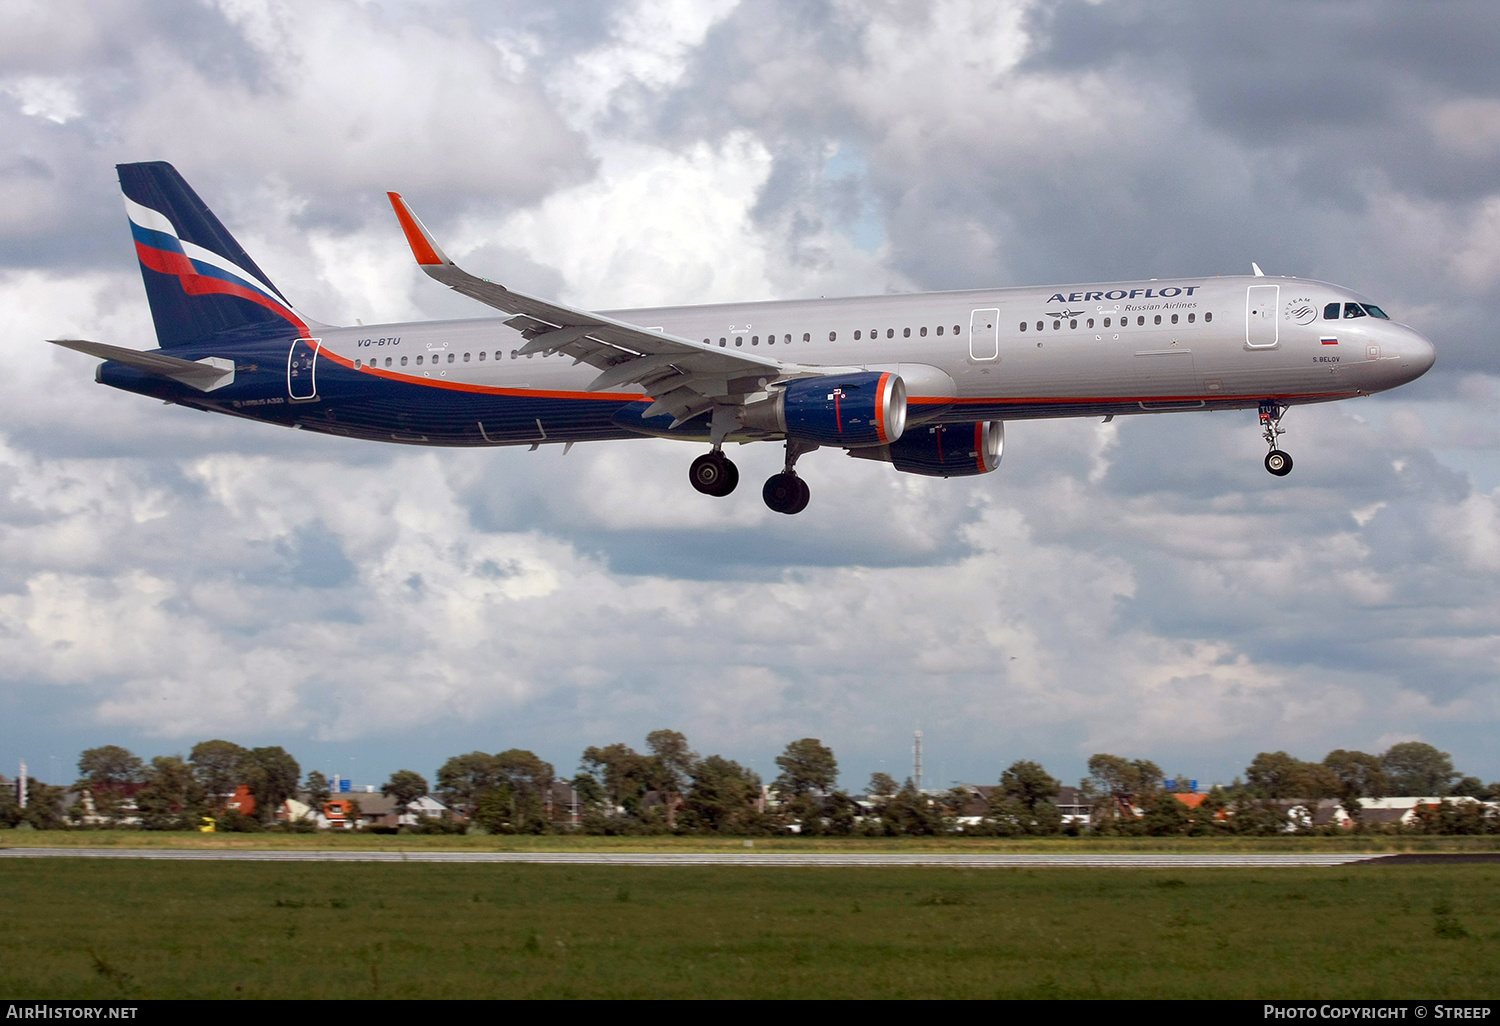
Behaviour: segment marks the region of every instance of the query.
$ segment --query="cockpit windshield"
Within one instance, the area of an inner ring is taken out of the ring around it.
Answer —
[[[1379,307],[1368,303],[1363,304],[1352,302],[1338,303],[1328,303],[1324,311],[1324,320],[1350,319],[1370,316],[1380,319],[1390,320],[1389,316]]]

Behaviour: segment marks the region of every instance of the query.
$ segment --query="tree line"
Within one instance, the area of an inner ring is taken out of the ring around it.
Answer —
[[[1059,801],[1064,785],[1037,762],[1018,759],[1001,774],[996,785],[919,792],[910,779],[901,784],[885,773],[874,773],[860,794],[838,789],[839,766],[832,750],[814,737],[790,742],[775,760],[779,774],[766,786],[755,771],[720,755],[699,756],[681,732],[663,728],[647,735],[644,752],[621,742],[583,750],[577,771],[567,779],[530,750],[452,755],[437,771],[435,788],[420,773],[405,769],[393,773],[380,790],[402,808],[430,792],[450,810],[437,817],[419,817],[411,830],[542,833],[569,829],[600,834],[651,833],[765,835],[794,831],[810,835],[920,835],[1041,836],[1063,834],[1189,834],[1272,833],[1311,826],[1288,821],[1289,803],[1335,799],[1360,826],[1363,799],[1408,795],[1500,801],[1500,785],[1457,773],[1448,754],[1422,742],[1400,742],[1379,755],[1338,748],[1319,762],[1304,762],[1284,752],[1259,753],[1235,782],[1212,790],[1194,806],[1174,797],[1160,768],[1150,761],[1100,753],[1088,759],[1088,774],[1070,797],[1071,815]],[[0,825],[58,828],[90,820],[96,825],[187,831],[212,820],[220,830],[266,829],[285,799],[298,796],[316,809],[331,797],[330,782],[316,769],[303,776],[298,761],[281,747],[248,748],[217,738],[196,744],[187,755],[157,756],[148,763],[120,746],[106,745],[81,753],[72,807],[64,807],[67,789],[30,779],[24,811],[9,788],[0,794]],[[1418,813],[1415,828],[1427,832],[1500,833],[1500,818],[1486,806],[1448,801]],[[230,807],[230,798],[241,789],[255,800],[252,816]]]

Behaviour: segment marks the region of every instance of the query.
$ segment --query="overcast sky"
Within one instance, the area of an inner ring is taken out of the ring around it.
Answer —
[[[926,785],[993,782],[1012,760],[1034,758],[1071,783],[1094,751],[1154,759],[1166,772],[1228,782],[1262,749],[1308,757],[1420,738],[1450,752],[1465,773],[1500,779],[1500,365],[1493,354],[1500,276],[1500,8],[1493,3],[839,2],[476,3],[224,0],[9,1],[0,7],[0,626],[0,772],[71,780],[80,748],[115,742],[150,757],[214,737],[287,747],[304,765],[377,785],[401,767],[431,775],[447,754],[529,747],[570,775],[582,750],[668,727],[769,777],[786,742],[811,735],[833,746],[850,789],[878,770],[907,776],[913,728],[926,734]],[[417,273],[383,193],[403,191],[452,256],[482,275],[593,308],[1248,272],[1318,277],[1360,290],[1436,342],[1438,367],[1392,395],[1294,410],[1285,418],[1294,474],[1268,476],[1253,411],[1011,424],[1001,469],[978,480],[930,481],[824,449],[801,461],[813,504],[794,519],[767,512],[757,492],[782,457],[772,444],[735,450],[746,484],[727,501],[697,495],[685,478],[696,447],[662,440],[453,452],[351,442],[205,415],[96,386],[91,359],[41,341],[70,335],[145,349],[156,345],[112,165],[171,160],[296,306],[332,324],[487,313]]]

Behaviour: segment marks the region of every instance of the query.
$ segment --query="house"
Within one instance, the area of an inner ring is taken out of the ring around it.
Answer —
[[[429,794],[408,803],[404,809],[399,806],[395,798],[376,792],[336,794],[323,803],[322,813],[317,817],[318,827],[328,829],[358,829],[372,827],[396,828],[416,825],[419,817],[440,818],[450,810],[444,803]]]

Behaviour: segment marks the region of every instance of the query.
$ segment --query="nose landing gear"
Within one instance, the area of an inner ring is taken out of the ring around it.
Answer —
[[[1269,451],[1264,461],[1267,471],[1276,476],[1283,477],[1290,473],[1293,467],[1292,457],[1287,453],[1277,448],[1277,438],[1286,431],[1280,425],[1281,420],[1287,410],[1286,406],[1270,401],[1266,401],[1259,404],[1259,415],[1263,437],[1268,445]]]
[[[788,440],[786,444],[786,457],[784,470],[768,479],[763,488],[763,498],[767,506],[773,511],[793,516],[805,509],[810,500],[810,487],[794,472],[795,463],[800,456],[819,447],[815,445]]]

